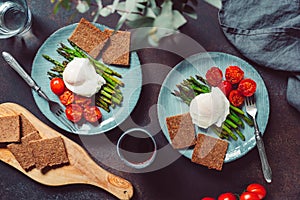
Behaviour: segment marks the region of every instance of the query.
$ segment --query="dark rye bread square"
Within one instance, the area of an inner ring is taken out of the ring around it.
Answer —
[[[104,51],[102,56],[103,62],[107,64],[122,65],[128,66],[130,61],[130,39],[131,33],[127,31],[118,31],[113,35],[112,36],[113,30],[108,30],[107,28],[104,32],[111,36],[110,40],[110,44],[105,51]]]
[[[197,136],[197,139],[196,144],[193,151],[192,158],[192,162],[203,165],[209,168],[210,169],[215,169],[221,171],[224,161],[228,146],[228,142],[224,140],[220,139],[214,137],[199,133]]]
[[[191,115],[188,113],[178,115],[172,116],[166,118],[166,122],[168,131],[171,141],[173,148],[178,149],[188,148],[189,147],[194,145],[195,143],[195,128],[192,122]]]
[[[31,168],[35,166],[35,161],[32,152],[31,148],[28,145],[29,142],[34,140],[41,139],[41,137],[37,131],[35,131],[21,138],[22,143],[12,143],[6,146],[8,147],[8,148],[14,156],[19,163],[22,168],[27,171],[31,169]]]
[[[108,64],[128,66],[130,61],[130,32],[124,31],[118,31],[112,36],[113,30],[106,29],[102,31],[94,25],[87,20],[82,18],[73,32],[68,39],[74,43],[86,52],[91,56],[95,58],[99,55],[100,51],[102,50],[108,39],[110,37],[109,45],[107,46],[102,54],[102,59],[104,63]]]
[[[20,129],[21,137],[24,136],[25,136],[32,133],[32,132],[37,131],[37,130],[31,122],[22,114],[20,116]]]
[[[69,163],[69,161],[65,147],[63,139],[59,136],[57,137],[47,139],[43,139],[29,142],[29,145],[32,150],[33,155],[35,160],[35,166],[39,169],[43,169],[47,167],[50,167]]]
[[[18,115],[12,115],[10,116],[1,116],[0,119],[0,141],[1,143],[18,142],[20,141],[20,116]]]
[[[105,41],[110,37],[99,29],[87,20],[83,18],[81,18],[81,19],[69,38],[69,40],[76,44],[78,46],[85,51],[90,55],[95,58],[97,57],[100,51],[103,48]]]

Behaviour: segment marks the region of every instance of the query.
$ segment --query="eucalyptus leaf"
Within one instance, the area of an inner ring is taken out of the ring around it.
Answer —
[[[112,11],[110,12],[114,13],[118,6],[119,2],[119,0],[114,0],[113,4],[111,5]]]
[[[185,5],[183,9],[183,13],[188,16],[194,19],[197,19],[197,14],[193,7],[192,7],[189,5]]]
[[[166,0],[162,5],[162,7],[160,15],[157,16],[154,22],[154,26],[157,27],[172,29],[173,27],[173,16],[172,7],[173,3],[169,0]]]
[[[148,7],[145,8],[145,13],[143,14],[147,17],[154,18],[156,18],[156,15],[152,8]]]
[[[125,7],[125,8],[127,12],[133,12],[131,11],[135,10],[137,2],[137,0],[126,0]]]
[[[126,20],[128,15],[128,13],[123,13],[119,20],[118,21],[118,22],[115,28],[115,31],[118,31],[122,26]]]
[[[104,17],[106,17],[110,15],[111,13],[112,15],[112,11],[108,6],[103,8],[99,11],[99,14]]]
[[[133,21],[127,21],[126,23],[129,27],[133,28],[148,27],[152,27],[153,25],[154,19],[152,18],[147,17],[143,16],[139,16],[141,17]]]
[[[86,1],[78,1],[78,3],[76,7],[76,9],[77,9],[79,13],[84,13],[88,11],[90,7],[89,6],[88,2]]]
[[[173,25],[174,29],[177,29],[186,23],[187,21],[184,17],[179,11],[175,10],[173,12]]]

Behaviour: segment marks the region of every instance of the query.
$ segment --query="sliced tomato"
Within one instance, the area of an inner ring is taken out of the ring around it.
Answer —
[[[259,198],[262,199],[265,197],[267,192],[266,191],[265,187],[262,185],[257,183],[253,183],[249,185],[248,185],[246,189],[249,193],[250,192],[256,193]]]
[[[242,80],[241,80],[238,86],[238,90],[245,96],[251,96],[255,93],[256,89],[256,82],[253,80],[249,78],[247,78]]]
[[[226,68],[225,72],[225,76],[226,80],[227,80],[232,84],[236,84],[240,82],[244,77],[244,72],[240,67],[236,66],[230,66]]]
[[[65,111],[66,115],[67,118],[71,121],[75,123],[81,120],[82,119],[83,111],[82,107],[79,105],[75,104],[71,104],[67,106]]]
[[[230,103],[235,106],[237,107],[241,106],[244,102],[244,96],[237,90],[232,90],[229,94],[228,98]]]
[[[225,80],[222,81],[222,82],[218,84],[218,88],[219,87],[222,92],[223,90],[223,92],[227,97],[232,89],[232,85],[229,81]]]
[[[219,196],[218,195],[218,200],[237,200],[236,196],[232,193],[228,192],[226,193],[224,193]]]
[[[92,99],[87,97],[85,97],[78,95],[74,95],[74,102],[77,104],[81,105],[83,107],[89,106],[92,102]]]
[[[59,96],[60,95],[65,91],[65,86],[64,82],[62,78],[54,77],[56,78],[52,78],[50,82],[50,88],[53,93]]]
[[[221,70],[217,67],[212,67],[207,71],[205,76],[207,81],[209,85],[213,86],[217,86],[222,80],[223,78],[223,74]]]
[[[98,107],[96,106],[86,106],[84,109],[84,116],[87,121],[92,123],[96,122],[102,118],[102,114]]]
[[[74,93],[72,91],[68,90],[67,90],[63,92],[64,93],[60,95],[59,98],[61,103],[66,106],[72,104],[74,101]]]
[[[260,199],[256,193],[245,191],[247,192],[243,192],[240,196],[240,200],[260,200]]]

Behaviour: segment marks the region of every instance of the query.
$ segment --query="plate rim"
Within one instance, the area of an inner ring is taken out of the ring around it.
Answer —
[[[34,101],[40,111],[49,121],[65,131],[66,131],[75,135],[97,135],[102,134],[111,130],[115,128],[126,120],[130,115],[136,106],[136,105],[139,100],[142,88],[142,81],[143,81],[141,64],[140,59],[136,51],[131,51],[130,54],[131,60],[133,56],[137,62],[133,64],[137,67],[130,69],[130,65],[129,67],[123,67],[125,68],[120,67],[122,71],[123,70],[127,68],[129,70],[125,72],[127,73],[134,70],[138,70],[137,74],[141,75],[137,82],[139,85],[133,89],[136,95],[137,94],[136,100],[133,106],[128,106],[129,110],[125,112],[127,113],[125,117],[118,121],[115,121],[116,118],[119,119],[118,117],[115,117],[113,121],[113,125],[109,126],[108,128],[104,129],[99,128],[99,131],[98,129],[93,132],[80,132],[82,131],[75,132],[71,132],[68,128],[63,125],[58,124],[49,117],[46,112],[42,112],[44,111],[40,108],[37,98],[37,97],[40,98],[36,92],[32,90],[32,94],[34,99]],[[42,56],[41,55],[41,52],[47,42],[49,43],[54,36],[59,33],[65,30],[69,31],[70,28],[74,30],[79,23],[80,22],[76,22],[76,23],[69,24],[60,28],[56,30],[45,39],[38,49],[34,57],[31,70],[30,75],[33,76],[34,66],[37,65],[38,55]],[[105,29],[106,28],[111,29],[111,28],[105,25],[99,23],[93,22],[91,23],[101,30]],[[55,44],[53,45],[57,45],[59,44]],[[107,111],[103,111],[101,112],[105,112]]]
[[[207,55],[211,58],[216,55],[226,56],[233,60],[233,59],[243,63],[251,67],[258,77],[263,84],[263,88],[266,92],[267,105],[268,105],[266,109],[267,113],[267,118],[265,122],[265,126],[263,131],[262,132],[260,128],[261,134],[263,136],[267,128],[269,120],[270,112],[270,104],[269,93],[264,80],[258,71],[249,63],[243,59],[237,56],[228,53],[212,51],[210,52],[202,52],[194,54],[184,59],[175,65],[169,72],[165,78],[161,86],[158,97],[158,101],[157,112],[159,116],[163,112],[159,111],[162,109],[160,104],[161,102],[162,95],[162,91],[164,86],[172,74],[173,73],[178,69],[183,62],[188,62],[188,61],[196,59],[200,56],[202,58],[206,58],[203,56]],[[250,147],[245,151],[241,153],[237,156],[232,157],[227,160],[224,157],[224,163],[228,163],[236,160],[244,156],[253,149],[256,145],[255,139],[254,141]],[[171,144],[170,138],[166,136],[169,134],[167,133],[169,132],[162,127],[166,127],[165,121],[166,120],[161,118],[163,117],[158,117],[159,123],[161,127],[161,131],[162,131],[169,144]],[[177,150],[180,154],[189,159],[191,159],[192,158],[183,153],[190,148],[186,148],[188,149],[181,150]],[[194,133],[197,134],[199,133]]]

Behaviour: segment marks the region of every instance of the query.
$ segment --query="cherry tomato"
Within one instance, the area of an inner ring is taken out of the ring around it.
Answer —
[[[230,103],[235,106],[238,107],[242,105],[244,101],[244,96],[237,90],[232,90],[229,94],[228,98]]]
[[[220,83],[219,83],[218,87],[219,87],[222,92],[223,90],[223,92],[227,97],[229,94],[232,89],[232,85],[229,81],[225,80],[224,80]]]
[[[243,192],[240,196],[240,200],[260,200],[260,199],[256,193],[245,191],[247,192]]]
[[[225,72],[225,76],[226,80],[227,80],[232,84],[236,84],[240,82],[244,77],[244,72],[240,67],[236,66],[230,66],[226,68]]]
[[[218,195],[218,200],[237,200],[236,196],[232,193],[228,192],[229,193],[224,193],[219,196]]]
[[[63,79],[56,77],[54,78],[52,78],[50,82],[50,87],[53,93],[59,96],[60,95],[65,91],[65,85]]]
[[[72,92],[68,90],[67,90],[63,92],[64,93],[59,96],[60,102],[64,105],[69,105],[74,102],[74,96],[73,92]]]
[[[78,95],[74,95],[74,102],[77,104],[82,106],[83,107],[89,106],[91,104],[92,100],[91,98],[85,97]]]
[[[71,121],[76,123],[77,122],[81,120],[82,118],[83,110],[81,106],[76,104],[71,104],[67,106],[65,111],[66,115],[67,118]]]
[[[217,86],[222,80],[223,76],[222,71],[217,67],[212,67],[207,71],[205,76],[207,81],[209,85],[213,86]]]
[[[259,198],[259,199],[263,199],[265,197],[267,192],[266,191],[265,187],[263,185],[256,183],[251,183],[253,184],[248,185],[246,189],[249,193],[250,192],[256,193]]]
[[[205,197],[200,200],[215,200],[215,198],[209,197]]]
[[[84,109],[84,116],[87,121],[93,123],[101,119],[102,115],[102,114],[98,107],[94,106],[86,106]]]
[[[242,80],[241,80],[238,86],[238,90],[245,96],[251,96],[255,93],[256,89],[256,82],[253,80],[249,78],[247,78]]]

